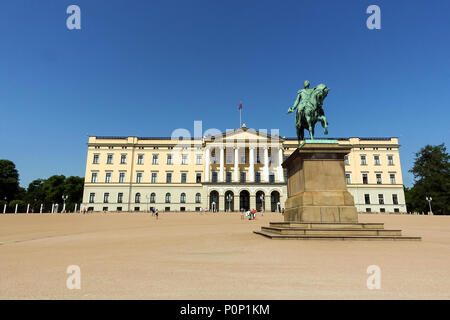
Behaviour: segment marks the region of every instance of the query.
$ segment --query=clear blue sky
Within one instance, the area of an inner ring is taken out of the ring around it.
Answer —
[[[223,130],[239,126],[238,102],[242,100],[244,121],[250,128],[279,128],[282,136],[294,137],[293,116],[284,115],[306,78],[315,86],[322,81],[332,89],[324,105],[330,124],[329,137],[365,137],[396,136],[400,138],[402,166],[405,182],[409,186],[413,180],[409,172],[415,153],[426,144],[448,143],[450,106],[450,1],[387,1],[344,0],[312,1],[161,0],[155,1],[50,0],[43,1],[4,0],[0,6],[0,158],[15,161],[24,187],[35,178],[45,178],[55,174],[84,176],[87,135],[169,136],[175,128],[193,129],[193,120],[203,120],[203,129],[216,128]],[[71,31],[66,28],[66,9],[71,3],[81,6],[82,29]],[[382,30],[366,29],[366,9],[371,3],[381,6]]]

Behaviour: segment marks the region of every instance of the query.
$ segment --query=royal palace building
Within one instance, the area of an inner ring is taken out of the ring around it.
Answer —
[[[89,136],[84,191],[82,208],[92,211],[147,211],[153,208],[163,211],[238,211],[242,208],[269,211],[279,211],[283,208],[287,193],[286,174],[281,164],[298,146],[297,138],[286,138],[243,127],[226,133],[198,138],[178,139],[159,137],[111,137]],[[406,212],[399,152],[398,138],[356,138],[337,138],[339,144],[351,146],[351,151],[345,160],[346,180],[349,192],[353,195],[357,209],[362,212]]]

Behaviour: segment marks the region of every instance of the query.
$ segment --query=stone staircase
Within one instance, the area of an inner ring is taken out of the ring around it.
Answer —
[[[294,240],[421,240],[422,237],[402,236],[401,230],[386,230],[383,223],[321,223],[315,222],[311,223],[301,222],[271,222],[269,227],[261,227],[261,231],[254,231],[254,233],[273,239]]]

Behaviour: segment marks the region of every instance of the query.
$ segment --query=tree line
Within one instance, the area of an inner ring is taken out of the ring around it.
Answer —
[[[25,212],[29,203],[31,212],[39,212],[42,203],[43,207],[43,212],[50,212],[53,204],[59,204],[59,210],[62,210],[63,195],[67,196],[66,205],[66,210],[74,210],[75,204],[79,205],[82,201],[84,181],[84,178],[76,176],[65,177],[64,175],[54,175],[46,179],[37,179],[31,182],[26,189],[19,186],[19,173],[14,163],[9,160],[0,160],[0,209],[3,213],[4,204],[7,204],[7,212],[14,212],[16,204],[18,205],[18,212]]]

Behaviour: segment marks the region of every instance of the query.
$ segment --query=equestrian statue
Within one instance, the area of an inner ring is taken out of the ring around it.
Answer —
[[[293,113],[297,108],[295,122],[299,146],[304,137],[304,131],[305,129],[309,131],[311,140],[314,140],[314,129],[316,122],[320,121],[324,130],[324,134],[328,134],[328,123],[324,114],[323,107],[323,102],[327,95],[330,89],[324,84],[317,85],[314,89],[310,89],[310,84],[307,79],[304,83],[304,89],[299,90],[297,98],[293,106],[288,109],[287,113]]]

